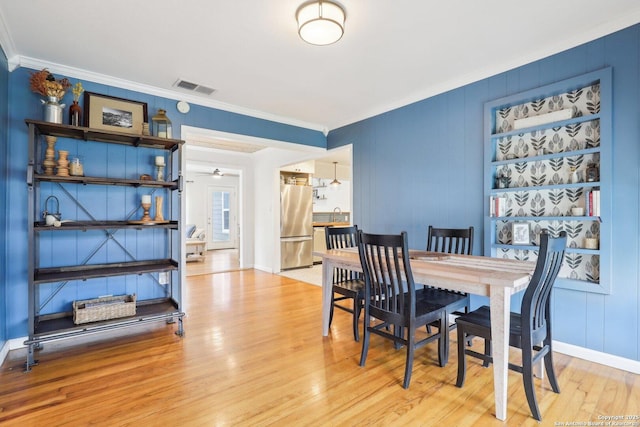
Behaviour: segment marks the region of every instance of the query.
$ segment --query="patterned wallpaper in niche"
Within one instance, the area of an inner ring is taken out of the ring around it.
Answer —
[[[599,283],[600,259],[598,255],[565,252],[565,258],[560,271],[557,277],[578,280],[585,280],[594,283]],[[503,258],[530,261],[537,261],[538,251],[519,249],[505,249],[499,248],[497,256]]]
[[[531,187],[549,185],[567,184],[572,182],[570,177],[572,168],[577,172],[578,182],[584,182],[586,177],[586,169],[591,163],[599,165],[600,161],[600,156],[598,152],[592,154],[571,156],[547,159],[530,162],[524,162],[510,163],[496,167],[495,175],[503,177],[506,188],[512,188]]]
[[[537,156],[542,148],[544,154],[560,153],[598,147],[600,146],[600,121],[598,119],[585,122],[539,130],[526,133],[501,137],[497,139],[496,161]]]
[[[496,111],[496,133],[507,132],[513,130],[513,126],[514,120],[541,115],[570,108],[573,110],[573,117],[581,117],[586,115],[597,114],[600,110],[600,83],[558,95],[553,96],[514,106],[502,108]]]

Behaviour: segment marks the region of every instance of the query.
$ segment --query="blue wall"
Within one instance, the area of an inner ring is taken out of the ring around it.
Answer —
[[[1,48],[0,50],[0,187],[3,187],[7,181],[7,137],[8,133],[7,129],[8,91],[8,84],[9,76],[7,59]],[[6,255],[7,245],[3,243],[0,247],[0,349],[3,346],[7,337],[6,318],[6,308],[8,301],[6,292],[7,276],[6,278],[7,262]],[[6,200],[6,192],[2,191],[0,198],[0,242],[6,242],[6,224],[5,220],[8,215]]]
[[[483,108],[485,102],[609,66],[613,68],[613,191],[612,252],[613,266],[612,294],[604,295],[556,288],[554,295],[554,339],[567,343],[640,361],[640,332],[638,312],[640,308],[638,243],[640,152],[640,24],[592,42],[518,68],[413,104],[330,132],[328,136],[328,149],[353,143],[353,202],[354,222],[366,231],[383,233],[407,230],[412,248],[423,248],[428,224],[446,227],[475,227],[478,233],[473,253],[482,254],[484,205],[483,200]]]
[[[9,212],[5,226],[1,230],[6,236],[2,259],[6,268],[1,290],[11,297],[0,313],[0,323],[7,332],[4,338],[15,338],[27,335],[28,308],[27,303],[27,256],[28,252],[27,225],[27,187],[26,183],[28,138],[25,117],[40,120],[44,117],[39,95],[29,91],[30,70],[20,68],[9,74],[6,69],[6,61],[2,74],[8,77],[9,97],[4,97],[0,103],[9,122],[7,143],[0,148],[8,150],[1,161],[6,162],[8,170],[2,184]],[[180,125],[186,125],[320,147],[326,147],[326,138],[321,132],[194,105],[188,115],[179,114],[175,107],[177,101],[82,80],[85,91],[109,95],[147,103],[150,118],[160,108],[166,109],[173,126],[174,137],[179,138]],[[84,157],[85,174],[90,168],[95,176],[137,176],[141,173],[154,173],[149,169],[149,161],[155,153],[142,154],[132,147],[59,139],[55,149],[65,148]],[[148,292],[148,288],[135,277],[127,277],[123,285],[119,280],[107,279],[89,284],[68,284],[42,312],[70,309],[71,300],[93,297],[97,295],[137,292],[139,298],[159,296]],[[81,192],[71,191],[101,219],[121,219],[139,200],[138,189],[115,186],[107,190],[108,198],[103,191],[96,192],[89,189]],[[42,266],[78,264],[86,257],[86,248],[77,246],[74,235],[66,232],[63,238],[57,235],[55,241],[45,235],[53,233],[41,233],[41,262]],[[83,219],[83,213],[69,202],[56,186],[44,184],[42,186],[43,198],[52,193],[60,199],[60,210],[67,219]],[[125,247],[138,256],[145,254],[147,245],[125,231],[119,234]],[[108,247],[90,262],[124,262],[122,251],[109,243]],[[54,287],[42,286],[43,295],[48,295]],[[146,236],[157,247],[158,235]],[[92,237],[96,245],[103,237],[97,235]],[[68,104],[72,98],[69,92],[63,101]]]

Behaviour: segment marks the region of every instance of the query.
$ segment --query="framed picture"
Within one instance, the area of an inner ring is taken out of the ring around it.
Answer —
[[[85,126],[91,128],[142,135],[143,123],[148,121],[147,116],[147,103],[135,101],[99,94],[89,92],[85,92],[84,97],[84,108]]]
[[[530,229],[528,223],[522,223],[514,222],[512,225],[512,245],[531,245],[530,236]]]

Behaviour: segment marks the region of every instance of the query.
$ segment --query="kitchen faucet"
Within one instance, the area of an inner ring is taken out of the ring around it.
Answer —
[[[341,208],[339,207],[335,207],[333,211],[332,220],[333,218],[332,222],[336,222],[336,211],[340,216],[342,213]]]

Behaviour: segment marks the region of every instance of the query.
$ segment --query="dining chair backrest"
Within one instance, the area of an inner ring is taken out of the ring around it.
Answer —
[[[429,226],[428,231],[426,251],[450,253],[453,254],[462,254],[471,255],[473,248],[473,241],[474,229],[472,226],[467,228],[460,229],[442,228],[436,228],[432,226]]]
[[[541,342],[547,335],[550,324],[550,297],[551,291],[561,267],[563,260],[567,241],[566,232],[561,232],[558,238],[551,238],[547,232],[543,231],[540,235],[540,247],[536,266],[530,282],[525,292],[521,307],[522,327],[524,331],[530,330],[534,343]]]
[[[369,304],[369,315],[396,324],[406,324],[407,319],[415,317],[415,286],[409,261],[407,237],[407,233],[403,232],[398,235],[385,235],[369,234],[359,231],[359,252],[365,279],[365,304]]]
[[[358,229],[356,224],[352,226],[344,227],[325,227],[325,237],[327,249],[335,249],[354,248],[358,246]],[[334,284],[350,280],[358,279],[358,273],[350,270],[335,268],[333,276],[333,282]]]
[[[325,237],[327,249],[339,249],[344,248],[357,247],[358,229],[356,224],[352,226],[342,227],[325,227]]]

